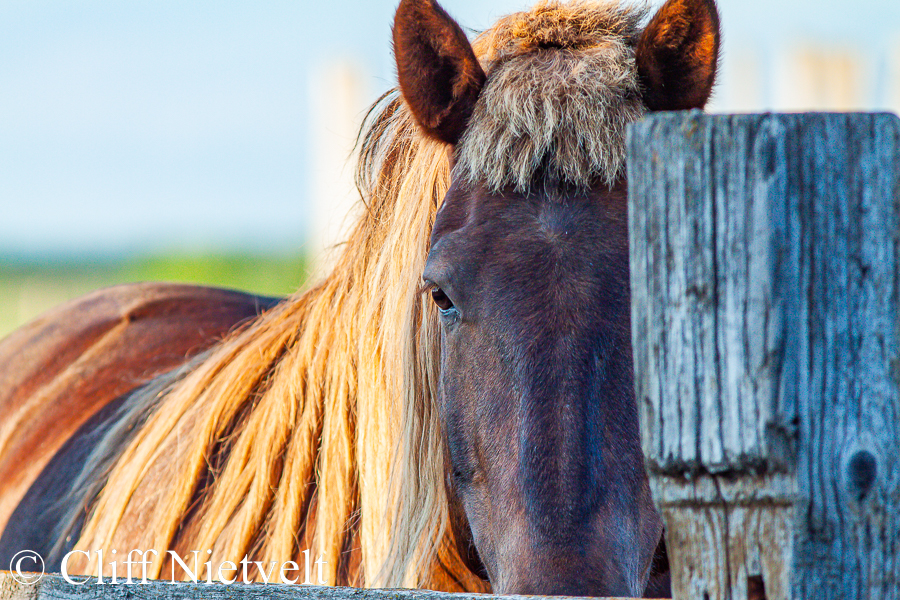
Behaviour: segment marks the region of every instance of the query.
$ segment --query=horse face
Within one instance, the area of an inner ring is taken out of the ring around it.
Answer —
[[[503,593],[577,595],[641,595],[649,562],[661,535],[661,523],[654,509],[643,467],[632,382],[626,198],[625,190],[496,195],[452,187],[439,214],[424,278],[433,285],[443,328],[440,402],[451,464],[451,487],[468,521],[472,539],[495,590]]]
[[[483,570],[497,593],[581,595],[640,595],[647,583],[651,561],[661,537],[662,523],[652,504],[642,456],[632,377],[626,187],[623,180],[572,186],[541,163],[527,185],[499,187],[456,174],[436,218],[424,276],[439,311],[442,330],[439,401],[448,451],[448,479],[455,534],[462,554],[476,571]],[[493,71],[484,72],[458,25],[432,0],[402,0],[395,23],[394,39],[401,90],[424,133],[453,145],[463,144],[479,102],[488,99]],[[650,110],[701,107],[710,94],[718,50],[718,24],[713,0],[669,0],[635,42],[632,56],[644,108]]]

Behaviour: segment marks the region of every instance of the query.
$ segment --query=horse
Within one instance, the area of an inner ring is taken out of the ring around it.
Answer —
[[[711,94],[717,68],[720,25],[714,0],[669,0],[655,12],[609,0],[541,1],[532,9],[507,16],[472,40],[435,0],[400,0],[392,30],[399,85],[373,105],[360,132],[357,181],[364,207],[329,276],[281,301],[213,290],[148,284],[103,290],[49,314],[0,344],[0,525],[0,562],[25,546],[44,555],[49,568],[98,575],[109,574],[111,552],[147,551],[146,576],[179,579],[198,575],[172,556],[204,555],[199,577],[222,577],[216,566],[250,559],[253,579],[268,580],[265,565],[316,557],[320,580],[331,585],[406,587],[509,594],[636,595],[666,592],[663,525],[651,499],[642,456],[632,374],[625,155],[625,127],[650,111],[702,108]]]

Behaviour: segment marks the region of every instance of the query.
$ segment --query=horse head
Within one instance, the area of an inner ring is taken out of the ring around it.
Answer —
[[[652,559],[661,539],[662,523],[652,503],[641,451],[637,407],[633,391],[624,142],[625,126],[649,111],[701,108],[711,93],[718,56],[718,18],[714,0],[669,0],[644,27],[644,10],[581,0],[570,4],[544,2],[530,12],[511,15],[471,45],[459,25],[433,0],[401,0],[393,28],[400,89],[423,133],[450,146],[453,179],[436,217],[423,278],[440,314],[441,340],[439,405],[447,448],[447,477],[455,539],[472,569],[487,576],[495,592],[507,594],[640,595],[647,585]]]

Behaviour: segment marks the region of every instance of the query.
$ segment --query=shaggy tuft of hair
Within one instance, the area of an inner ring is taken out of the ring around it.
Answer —
[[[457,150],[456,174],[472,184],[479,182],[495,193],[510,187],[526,192],[536,178],[584,188],[600,182],[612,186],[624,172],[626,124],[640,119],[647,110],[643,103],[634,54],[647,8],[597,0],[580,0],[569,3],[545,0],[530,10],[505,17],[473,44],[487,74],[487,80]]]

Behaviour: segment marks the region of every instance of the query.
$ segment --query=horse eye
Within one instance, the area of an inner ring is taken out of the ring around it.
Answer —
[[[453,303],[445,293],[439,287],[435,286],[431,292],[432,297],[436,305],[442,310],[448,310],[454,307]]]

